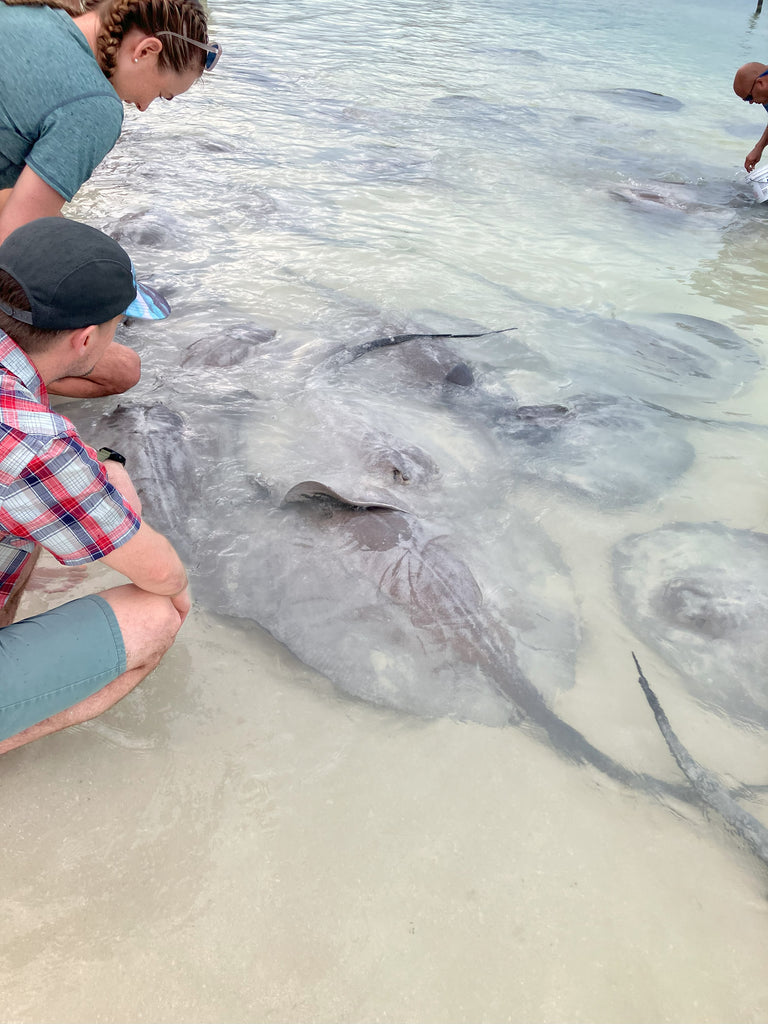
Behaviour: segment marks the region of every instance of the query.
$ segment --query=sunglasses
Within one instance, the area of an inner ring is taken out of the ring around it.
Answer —
[[[768,69],[755,78],[754,83],[753,81],[752,89],[754,88],[754,84],[761,78],[768,75]],[[751,90],[750,93],[742,99],[746,102],[754,102]]]
[[[154,34],[157,36],[167,35],[184,40],[191,44],[207,51],[205,63],[205,71],[212,71],[220,59],[222,52],[222,46],[218,43],[203,43],[189,38],[189,37],[170,31],[161,31]]]

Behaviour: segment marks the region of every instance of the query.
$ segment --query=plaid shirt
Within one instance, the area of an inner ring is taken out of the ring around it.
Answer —
[[[5,604],[31,552],[38,543],[63,564],[74,565],[100,559],[130,539],[140,527],[140,519],[109,481],[94,449],[83,444],[71,422],[51,409],[45,386],[28,357],[4,332],[0,331],[0,608]]]

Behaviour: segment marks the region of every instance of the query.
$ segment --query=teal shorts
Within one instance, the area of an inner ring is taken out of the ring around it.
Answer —
[[[98,595],[90,595],[0,629],[0,740],[6,739],[76,704],[100,690],[126,671],[126,655],[121,631],[111,606]]]

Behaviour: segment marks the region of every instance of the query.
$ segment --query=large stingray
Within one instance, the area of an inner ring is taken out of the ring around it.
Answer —
[[[551,543],[519,514],[506,518],[495,509],[482,515],[488,558],[483,559],[481,539],[455,528],[453,533],[381,499],[397,481],[410,498],[409,481],[435,482],[435,467],[411,445],[404,457],[397,456],[391,438],[361,464],[382,469],[377,496],[343,494],[319,481],[299,481],[281,500],[262,477],[252,474],[239,456],[241,430],[255,412],[248,395],[234,394],[196,416],[209,422],[208,430],[193,430],[183,416],[162,404],[120,406],[108,415],[92,415],[96,402],[68,410],[96,444],[110,443],[124,450],[148,520],[170,537],[188,564],[196,599],[212,610],[255,621],[350,696],[424,717],[448,716],[494,726],[517,724],[545,740],[564,758],[589,765],[627,786],[713,805],[766,863],[768,831],[735,803],[731,794],[691,759],[673,735],[654,696],[649,697],[662,731],[693,789],[630,771],[558,716],[550,704],[556,687],[570,685],[579,635],[567,573]]]
[[[677,523],[625,539],[614,549],[614,577],[622,613],[636,634],[677,669],[691,693],[706,704],[739,720],[768,725],[768,535],[747,530],[730,529],[718,523]]]
[[[543,694],[570,683],[579,635],[567,573],[550,541],[521,515],[485,511],[481,524],[486,536],[443,526],[410,513],[371,507],[365,498],[348,496],[346,502],[303,500],[286,503],[239,459],[237,433],[254,414],[241,397],[217,408],[215,421],[207,414],[213,430],[193,431],[184,417],[163,405],[121,407],[104,417],[89,416],[93,402],[71,411],[89,437],[123,449],[150,522],[168,534],[188,564],[196,599],[212,610],[256,621],[348,695],[425,717],[448,716],[495,726],[516,723],[547,739],[561,755],[592,766],[627,785],[686,796],[681,788],[631,771],[601,751],[556,714]],[[300,498],[314,487],[300,486],[291,496]]]
[[[569,575],[553,544],[534,523],[502,506],[454,516],[462,482],[450,472],[443,477],[428,452],[382,433],[362,432],[354,415],[343,438],[332,434],[342,428],[341,409],[321,403],[279,410],[235,394],[232,401],[196,409],[196,418],[207,420],[208,429],[194,429],[166,405],[121,407],[91,423],[92,436],[126,450],[133,479],[146,503],[148,518],[177,544],[199,581],[195,594],[211,609],[256,621],[351,694],[420,714],[447,715],[498,724],[510,717],[510,702],[501,685],[513,658],[548,693],[571,685],[579,633]],[[291,490],[294,498],[323,491],[345,496],[346,506],[282,501]],[[447,658],[445,641],[430,640],[433,619],[456,631],[454,652]],[[483,618],[496,647],[481,650],[478,617]],[[459,635],[468,608],[475,608],[472,639]],[[447,513],[441,520],[434,490],[442,494]],[[501,623],[516,654],[505,653]],[[317,477],[322,487],[295,487]],[[381,512],[382,505],[409,512]],[[72,413],[83,424],[83,409]],[[464,558],[472,550],[472,569]],[[382,682],[391,674],[397,685]]]

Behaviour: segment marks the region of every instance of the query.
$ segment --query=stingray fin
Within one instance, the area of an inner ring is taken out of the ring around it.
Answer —
[[[379,510],[409,513],[409,510],[395,504],[381,500],[377,497],[369,495],[365,497],[349,497],[341,494],[334,489],[318,481],[307,480],[294,485],[285,495],[283,499],[283,504],[311,500],[321,500],[330,501],[348,508],[362,511],[369,510]]]

